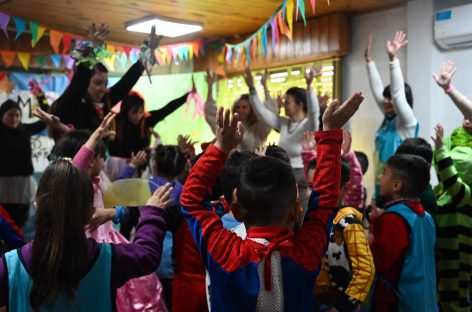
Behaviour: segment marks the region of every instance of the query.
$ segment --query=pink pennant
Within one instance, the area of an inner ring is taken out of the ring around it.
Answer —
[[[315,14],[316,2],[316,0],[310,0],[313,13],[314,14]]]

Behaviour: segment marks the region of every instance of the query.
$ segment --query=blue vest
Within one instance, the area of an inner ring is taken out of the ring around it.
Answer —
[[[435,226],[432,218],[426,211],[424,216],[419,216],[410,208],[404,204],[397,204],[387,208],[386,213],[396,213],[402,217],[407,223],[410,229],[410,243],[405,255],[404,262],[396,293],[399,299],[399,311],[414,311],[423,312],[435,311],[436,303],[436,284],[434,247],[436,239]]]
[[[403,140],[398,133],[396,128],[397,118],[396,116],[390,120],[386,118],[383,120],[382,124],[376,133],[375,144],[375,148],[379,155],[379,159],[381,163],[385,164],[388,160],[396,151],[398,147],[399,147]],[[418,137],[419,125],[418,122],[415,131],[414,137]]]
[[[86,276],[81,279],[76,290],[76,297],[74,301],[70,302],[64,298],[59,298],[52,307],[41,306],[41,311],[67,311],[71,312],[100,311],[112,311],[113,306],[110,289],[111,285],[111,268],[112,252],[110,244],[99,244],[100,248],[100,253],[98,258],[91,269]],[[9,311],[28,312],[32,311],[29,299],[32,283],[30,276],[25,267],[19,254],[22,250],[18,249],[9,252],[4,255],[8,272],[9,294],[9,301],[8,303]]]

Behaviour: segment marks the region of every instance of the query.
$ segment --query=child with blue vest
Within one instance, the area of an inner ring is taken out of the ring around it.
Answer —
[[[91,237],[87,239],[84,229],[94,212],[93,204],[94,192],[91,180],[87,175],[79,170],[67,159],[62,159],[49,164],[40,180],[36,200],[37,211],[35,218],[36,234],[34,240],[23,247],[6,253],[0,263],[0,307],[7,306],[10,311],[116,311],[115,297],[117,289],[130,279],[149,274],[155,270],[159,264],[165,230],[165,222],[162,216],[165,208],[169,203],[169,195],[173,189],[169,184],[157,190],[148,201],[146,206],[140,207],[141,217],[134,242],[129,244],[119,244],[99,243]]]
[[[430,178],[429,167],[425,160],[419,156],[407,154],[401,154],[390,157],[385,167],[380,181],[381,195],[390,200],[385,206],[385,210],[375,209],[371,216],[373,236],[372,249],[377,276],[373,288],[372,311],[434,311],[436,304],[436,281],[434,252],[435,238],[435,228],[433,219],[425,210],[417,197],[427,188]]]
[[[242,140],[244,129],[237,113],[230,119],[230,111],[220,108],[217,113],[216,124],[216,144],[210,146],[192,169],[186,181],[181,200],[183,213],[211,279],[210,298],[211,311],[311,311],[315,278],[321,266],[321,258],[326,242],[326,221],[337,207],[340,178],[340,152],[342,140],[342,127],[356,111],[363,99],[361,93],[356,93],[342,105],[334,101],[326,111],[323,118],[325,130],[316,133],[318,165],[314,180],[314,190],[302,227],[294,234],[292,230],[301,212],[301,206],[298,198],[296,180],[291,167],[280,160],[269,157],[258,157],[251,161],[243,168],[239,182],[233,192],[237,205],[231,207],[236,218],[244,222],[247,229],[247,238],[243,239],[223,227],[221,220],[212,209],[209,199],[211,189],[223,167],[229,154]]]
[[[375,142],[375,177],[376,181],[374,199],[381,200],[380,193],[380,186],[378,178],[381,175],[383,168],[389,157],[393,155],[398,147],[406,138],[415,137],[418,135],[419,125],[412,109],[413,103],[413,98],[410,86],[404,82],[399,60],[397,54],[400,49],[407,44],[406,35],[401,31],[396,33],[395,38],[391,41],[387,40],[387,51],[390,62],[389,64],[391,85],[384,87],[376,66],[371,56],[372,36],[369,36],[367,47],[365,51],[365,56],[369,81],[375,101],[384,115],[384,120],[376,133]],[[382,204],[377,201],[377,205]]]

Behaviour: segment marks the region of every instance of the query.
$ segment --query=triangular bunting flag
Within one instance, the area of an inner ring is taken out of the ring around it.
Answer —
[[[71,70],[74,64],[74,59],[69,55],[63,55],[63,58],[67,69]]]
[[[18,57],[22,65],[25,70],[28,70],[29,66],[30,59],[31,55],[31,53],[22,52],[18,52]]]
[[[8,38],[7,26],[8,26],[10,20],[10,16],[6,14],[0,12],[0,27],[4,32],[7,38]]]
[[[126,46],[122,49],[124,49],[124,52],[129,59],[130,56],[131,48],[127,46]]]
[[[104,61],[107,66],[109,70],[113,71],[114,69],[114,65],[116,57],[114,54],[109,57],[104,59]]]
[[[299,6],[299,8],[304,25],[305,27],[306,25],[306,21],[305,8],[305,4],[304,0],[297,0],[297,6]]]
[[[282,17],[282,12],[279,12],[277,15],[277,19],[280,32],[286,36],[289,40],[292,40],[292,35],[289,30],[287,26],[283,20]]]
[[[31,33],[32,33],[32,40],[31,42],[33,48],[41,38],[43,35],[46,29],[44,26],[37,24],[39,23],[31,22],[30,20],[29,24]]]
[[[42,55],[38,55],[37,57],[36,55],[36,60],[40,68],[44,68],[46,64],[46,56]]]
[[[158,50],[157,48],[154,52],[155,57],[157,61],[158,65],[160,65],[164,64],[164,61],[161,54]]]
[[[61,64],[61,62],[62,56],[60,55],[55,54],[51,54],[50,57],[53,62],[54,66],[57,68],[59,68]]]
[[[3,60],[3,62],[6,68],[8,68],[12,66],[14,62],[16,54],[15,52],[11,51],[2,51],[0,52]]]
[[[267,31],[268,26],[266,23],[263,27],[262,32],[262,40],[264,52],[265,56],[267,56],[268,52],[268,48]]]
[[[251,64],[251,58],[249,46],[250,45],[250,41],[246,43],[244,47],[245,49],[246,58],[249,65]]]
[[[314,16],[316,9],[316,0],[310,0],[313,14]]]
[[[67,54],[69,51],[71,44],[72,38],[69,34],[65,34],[65,32],[62,37],[63,50],[63,54]]]
[[[22,19],[17,17],[13,17],[13,19],[17,32],[15,38],[15,40],[23,33],[26,28],[26,21]]]
[[[125,70],[127,66],[127,63],[128,59],[126,54],[124,53],[122,53],[120,59],[120,63],[123,70]]]
[[[286,9],[287,9],[286,15],[288,26],[290,33],[291,37],[293,33],[293,20],[294,0],[287,0],[287,5]]]
[[[188,47],[189,53],[189,57],[191,61],[193,59],[194,51],[193,53],[194,49],[194,45],[192,44],[191,43]]]
[[[62,40],[63,34],[64,33],[54,30],[50,30],[49,32],[50,40],[50,44],[55,54],[59,54],[59,46]]]

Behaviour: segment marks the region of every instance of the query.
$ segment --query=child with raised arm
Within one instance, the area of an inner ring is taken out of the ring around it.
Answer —
[[[164,209],[169,203],[170,185],[166,185],[155,192],[146,205],[140,208],[141,216],[134,243],[128,244],[119,244],[99,243],[93,239],[87,239],[84,230],[94,212],[93,203],[94,194],[91,179],[72,164],[70,160],[62,159],[49,165],[40,180],[36,199],[37,212],[35,218],[36,234],[34,240],[21,248],[6,253],[0,263],[0,307],[6,306],[11,311],[116,311],[115,297],[117,289],[130,279],[152,273],[159,265],[165,228],[165,222],[163,218]]]
[[[374,198],[378,201],[380,200],[380,186],[378,178],[381,175],[383,168],[389,157],[393,155],[400,144],[407,138],[415,137],[418,135],[419,125],[412,109],[413,103],[412,91],[409,85],[404,82],[399,60],[397,54],[400,49],[407,44],[406,34],[400,31],[395,34],[395,38],[391,41],[387,40],[387,51],[389,58],[390,78],[391,84],[384,88],[383,84],[375,64],[371,56],[371,52],[372,36],[369,36],[367,47],[365,51],[365,56],[369,81],[375,101],[384,115],[383,121],[376,133],[375,142],[375,177],[376,181]]]
[[[470,296],[472,289],[471,281],[472,275],[470,268],[472,264],[472,252],[470,246],[472,226],[472,194],[471,190],[472,178],[470,171],[472,167],[472,149],[465,147],[456,147],[451,150],[443,143],[444,129],[439,123],[435,128],[436,134],[433,138],[435,144],[434,157],[435,168],[439,177],[439,188],[438,207],[436,219],[438,224],[438,230],[439,272],[439,303],[443,311],[469,311],[472,303]]]
[[[314,180],[314,191],[302,227],[295,235],[292,230],[299,217],[301,207],[298,199],[296,181],[291,167],[280,160],[268,157],[259,157],[253,160],[244,168],[237,186],[232,193],[238,203],[232,207],[234,215],[245,223],[248,235],[245,240],[224,228],[221,221],[210,206],[209,195],[230,151],[242,140],[244,129],[237,114],[230,118],[230,110],[218,109],[216,126],[217,142],[209,148],[192,169],[186,182],[181,200],[184,215],[211,279],[210,306],[212,311],[252,311],[256,310],[295,311],[310,311],[312,307],[313,291],[316,274],[321,265],[321,258],[326,242],[326,221],[337,207],[340,178],[340,153],[342,138],[342,127],[356,111],[363,99],[361,93],[356,93],[340,107],[337,101],[332,103],[324,115],[325,131],[316,133],[318,165]]]

